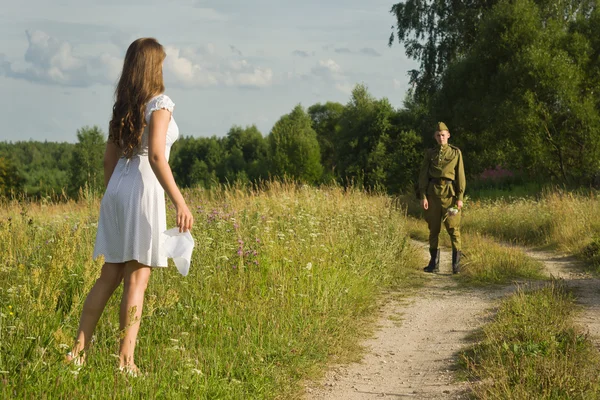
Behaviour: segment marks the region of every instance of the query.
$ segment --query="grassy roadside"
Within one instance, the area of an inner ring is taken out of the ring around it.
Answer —
[[[98,327],[86,366],[78,372],[64,365],[61,360],[75,333],[82,303],[99,272],[101,260],[91,261],[99,201],[62,204],[4,205],[0,211],[0,398],[155,398],[232,399],[293,398],[298,392],[298,381],[319,374],[328,359],[350,357],[365,333],[364,322],[372,314],[382,287],[415,287],[423,278],[419,271],[422,262],[408,243],[404,217],[390,211],[388,198],[335,188],[317,189],[274,184],[259,191],[236,190],[190,191],[185,194],[197,220],[193,233],[196,243],[190,274],[183,279],[173,267],[153,272],[147,294],[136,360],[147,376],[132,380],[116,371],[118,342],[118,311],[120,290],[110,301]]]
[[[479,399],[596,399],[600,398],[600,376],[597,371],[600,364],[600,353],[587,338],[585,334],[574,322],[576,307],[570,294],[560,282],[554,281],[542,288],[529,291],[521,290],[501,303],[493,322],[485,326],[479,336],[480,342],[462,354],[462,367],[468,379],[477,383],[473,386],[473,395]]]
[[[461,274],[455,277],[462,283],[472,285],[503,284],[522,279],[546,279],[542,273],[543,267],[542,263],[529,257],[521,250],[517,248],[503,245],[492,239],[480,234],[461,233],[464,256],[461,263],[462,267]],[[408,216],[407,228],[411,238],[426,242],[428,238],[428,232],[426,222]],[[450,247],[450,241],[444,229],[440,235],[440,245]]]
[[[545,246],[567,254],[574,255],[587,262],[600,273],[600,200],[597,193],[591,192],[584,194],[571,193],[558,190],[552,191],[548,190],[537,198],[503,199],[467,202],[463,227],[464,232],[476,232],[494,237],[503,241],[532,246]]]
[[[484,327],[477,337],[478,343],[463,354],[462,368],[467,378],[474,383],[472,395],[479,399],[600,399],[600,354],[582,330],[574,321],[577,309],[572,296],[560,282],[553,281],[536,290],[520,290],[501,304],[493,321]],[[500,245],[497,241],[522,245],[550,247],[563,252],[576,255],[598,267],[600,263],[600,222],[598,197],[594,194],[580,195],[556,192],[548,192],[537,198],[485,200],[468,202],[463,219],[463,245],[466,255],[465,269],[459,278],[468,283],[481,284],[507,282],[515,278],[537,279],[541,265],[510,244]],[[424,220],[409,218],[408,229],[412,237],[427,241],[427,229]],[[447,235],[443,232],[440,237],[444,245],[449,246]],[[413,201],[412,215],[420,214]]]

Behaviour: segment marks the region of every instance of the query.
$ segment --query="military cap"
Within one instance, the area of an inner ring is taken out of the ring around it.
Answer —
[[[436,131],[449,131],[449,130],[445,123],[443,122],[438,122],[436,127]]]

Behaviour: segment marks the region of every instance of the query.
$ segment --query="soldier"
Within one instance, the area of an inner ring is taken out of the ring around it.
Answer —
[[[463,198],[466,184],[465,179],[463,159],[460,149],[447,143],[451,133],[443,122],[438,122],[434,136],[438,144],[435,148],[426,150],[419,177],[419,193],[429,230],[430,261],[424,272],[439,272],[440,251],[438,245],[442,221],[451,239],[452,247],[452,270],[454,274],[460,272],[461,245],[460,232],[461,211],[463,204]]]

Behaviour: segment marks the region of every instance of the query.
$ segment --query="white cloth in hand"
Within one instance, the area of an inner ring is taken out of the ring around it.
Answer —
[[[184,276],[188,274],[190,266],[192,252],[195,244],[195,242],[189,231],[180,233],[178,227],[162,232],[163,244],[163,249],[166,257],[172,258],[180,274]]]

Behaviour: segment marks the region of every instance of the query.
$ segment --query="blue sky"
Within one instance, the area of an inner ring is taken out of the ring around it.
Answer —
[[[354,84],[365,83],[376,98],[387,97],[395,107],[401,107],[408,85],[407,71],[416,67],[416,62],[406,59],[402,45],[386,46],[395,18],[388,12],[395,1],[371,0],[211,0],[22,0],[9,2],[2,0],[0,23],[0,113],[4,126],[0,141],[39,140],[76,142],[76,129],[86,125],[99,125],[106,133],[113,103],[113,92],[127,47],[135,38],[148,36],[157,38],[168,51],[164,67],[166,92],[175,102],[175,116],[182,134],[188,136],[224,136],[232,125],[256,125],[266,136],[275,122],[300,102],[305,108],[318,102],[335,101],[347,103]]]

